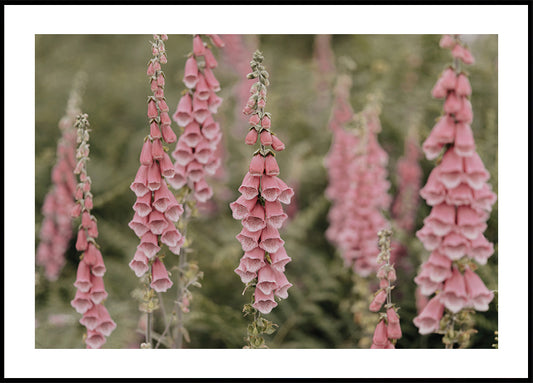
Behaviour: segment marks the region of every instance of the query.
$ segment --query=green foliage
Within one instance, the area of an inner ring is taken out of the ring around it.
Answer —
[[[75,74],[82,69],[88,77],[82,108],[91,121],[91,159],[86,166],[93,182],[94,205],[93,214],[97,217],[100,236],[98,240],[106,263],[105,283],[109,296],[105,304],[118,326],[103,347],[110,348],[139,347],[144,332],[138,330],[141,313],[131,294],[141,283],[128,266],[139,240],[128,226],[133,214],[134,193],[128,189],[137,172],[142,141],[147,134],[146,97],[151,93],[145,69],[151,56],[149,35],[36,35],[35,177],[36,241],[42,219],[41,208],[50,184],[50,172],[55,160],[56,142],[60,135],[57,123],[64,113],[68,96]],[[286,266],[286,276],[292,284],[288,297],[264,318],[280,326],[264,339],[269,348],[341,348],[368,347],[371,335],[368,324],[376,324],[377,316],[364,310],[373,287],[346,269],[340,256],[325,238],[329,203],[324,196],[328,178],[323,162],[331,142],[331,133],[327,126],[332,105],[319,102],[315,86],[316,66],[312,61],[313,35],[259,35],[259,48],[263,53],[270,83],[266,110],[272,113],[272,127],[287,149],[276,156],[284,180],[296,190],[290,218],[280,232],[292,261]],[[213,71],[221,83],[223,103],[215,117],[223,131],[225,177],[209,181],[215,186],[211,210],[201,209],[188,225],[187,237],[193,239],[188,260],[195,262],[203,273],[202,287],[192,289],[190,312],[185,314],[185,326],[191,339],[186,348],[243,348],[249,322],[242,314],[242,308],[249,298],[241,295],[244,286],[234,271],[243,252],[235,236],[240,232],[240,223],[232,218],[228,204],[238,197],[237,189],[246,171],[252,151],[234,131],[243,121],[235,118],[236,99],[232,89],[240,77],[222,59],[223,48],[216,52],[220,65]],[[403,153],[403,142],[411,125],[418,129],[420,144],[427,137],[442,109],[442,101],[431,98],[430,91],[439,74],[452,60],[449,52],[438,47],[438,35],[335,35],[331,40],[336,57],[347,56],[356,62],[351,99],[354,110],[359,112],[366,102],[366,96],[379,90],[383,96],[379,141],[390,157],[389,168],[392,194],[396,191],[395,163]],[[72,241],[66,255],[67,264],[56,282],[49,282],[36,270],[36,348],[83,348],[83,328],[78,322],[80,317],[69,304],[75,293],[74,283],[78,256]],[[473,129],[478,151],[491,175],[491,182],[496,192],[498,184],[497,151],[497,36],[481,34],[469,43],[477,62],[468,68],[473,91],[472,100],[474,114]],[[403,337],[396,343],[398,348],[443,348],[440,335],[420,336],[411,321],[416,314],[413,278],[419,265],[428,255],[412,232],[401,238],[408,249],[407,268],[397,268],[398,279],[392,300],[399,305]],[[171,35],[166,43],[168,63],[162,66],[166,76],[165,94],[172,114],[184,87],[181,81],[186,57],[192,46],[191,36]],[[470,339],[470,347],[489,348],[494,344],[497,327],[497,297],[486,312],[474,314],[476,332]],[[498,290],[498,207],[495,203],[485,234],[495,245],[496,253],[477,271],[490,289]],[[154,334],[161,334],[165,327],[160,308],[154,311]],[[430,210],[422,200],[415,223],[418,230]],[[170,311],[176,294],[173,289],[163,295],[160,304]],[[422,159],[423,184],[435,162]],[[178,263],[178,256],[167,255],[164,262],[170,268]],[[173,124],[178,135],[182,132]]]

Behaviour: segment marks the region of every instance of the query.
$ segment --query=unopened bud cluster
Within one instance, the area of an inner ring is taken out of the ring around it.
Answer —
[[[394,266],[390,263],[391,247],[391,240],[392,232],[387,229],[378,231],[378,247],[380,251],[377,260],[379,267],[377,272],[377,276],[379,280],[379,290],[374,294],[374,298],[369,306],[370,311],[377,312],[384,306],[386,312],[379,312],[379,320],[373,336],[373,342],[371,348],[383,348],[381,349],[394,348],[396,342],[402,335],[399,318],[397,312],[398,308],[391,302],[391,292],[393,288],[393,284],[396,280],[396,274]]]
[[[274,297],[285,299],[288,295],[287,290],[291,285],[284,274],[285,266],[291,259],[286,252],[279,231],[287,217],[281,204],[289,204],[294,192],[278,176],[280,171],[273,152],[284,150],[284,145],[271,131],[271,114],[264,111],[268,82],[268,74],[263,65],[263,55],[256,51],[251,62],[252,73],[247,76],[258,80],[251,87],[250,91],[252,95],[243,112],[249,116],[250,130],[246,138],[246,144],[253,145],[260,139],[260,148],[255,151],[247,173],[239,189],[241,196],[230,205],[235,219],[241,220],[244,229],[236,236],[245,252],[236,271],[243,283],[255,286],[253,308],[267,315],[277,304]]]
[[[79,226],[76,244],[76,249],[82,253],[77,272],[76,280],[74,285],[77,289],[75,297],[70,304],[83,316],[80,321],[88,330],[85,338],[86,348],[99,348],[106,342],[106,338],[117,327],[103,304],[108,295],[104,286],[103,276],[106,270],[101,252],[97,243],[98,232],[96,218],[90,213],[93,206],[91,190],[91,180],[87,173],[86,164],[89,159],[89,125],[87,113],[77,116],[75,126],[77,130],[77,141],[79,145],[76,154],[77,164],[74,170],[74,174],[78,175],[80,182],[77,186],[75,194],[76,202],[72,210],[72,217],[81,217],[81,225]]]

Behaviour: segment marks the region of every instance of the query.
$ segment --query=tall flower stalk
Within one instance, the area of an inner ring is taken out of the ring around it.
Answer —
[[[392,231],[388,229],[378,231],[378,247],[380,251],[377,260],[379,267],[377,274],[379,281],[379,289],[374,295],[374,297],[369,307],[370,311],[377,312],[384,308],[386,312],[379,312],[379,316],[378,323],[374,332],[372,345],[371,348],[382,348],[380,349],[394,348],[397,341],[402,335],[400,324],[400,319],[397,313],[398,309],[392,302],[391,293],[394,286],[392,285],[396,280],[396,274],[394,266],[391,262],[391,241]]]
[[[422,294],[429,296],[435,293],[414,321],[421,334],[436,332],[442,334],[446,348],[452,348],[457,344],[460,348],[467,347],[471,336],[475,332],[473,316],[475,311],[487,311],[494,295],[475,272],[479,265],[484,265],[493,252],[493,245],[483,235],[496,197],[487,181],[490,176],[476,150],[471,126],[473,115],[470,99],[472,91],[466,72],[461,69],[461,64],[474,64],[474,59],[469,50],[460,40],[458,35],[443,35],[439,46],[450,49],[455,62],[443,71],[432,91],[434,98],[445,98],[443,115],[439,119],[423,145],[426,157],[431,160],[439,157],[438,164],[432,171],[420,194],[432,208],[430,214],[424,221],[424,225],[416,235],[431,254],[428,260],[422,264],[421,269],[415,280]]]
[[[253,317],[253,321],[248,327],[247,348],[266,348],[263,334],[272,334],[275,330],[276,324],[261,317],[261,314],[268,314],[278,304],[276,298],[285,299],[289,296],[287,291],[292,285],[287,279],[284,273],[286,264],[291,260],[284,248],[284,242],[280,236],[279,231],[287,217],[281,204],[289,204],[294,192],[277,176],[281,173],[274,155],[286,147],[271,130],[271,114],[265,110],[269,74],[263,66],[264,57],[261,52],[255,51],[251,63],[252,72],[248,74],[248,78],[257,80],[250,88],[251,95],[243,111],[249,118],[250,129],[244,142],[249,145],[256,145],[259,139],[260,146],[254,153],[247,172],[239,189],[241,196],[230,205],[234,218],[241,221],[243,228],[236,237],[241,244],[244,254],[238,267],[235,271],[246,285],[245,291],[252,291],[251,303],[245,305],[243,311],[245,316],[249,315]]]
[[[388,208],[390,201],[387,191],[390,185],[386,178],[387,174],[386,165],[388,158],[387,154],[381,147],[377,139],[377,135],[381,129],[379,118],[380,109],[379,102],[379,96],[370,96],[368,104],[363,111],[354,116],[355,130],[350,131],[351,141],[345,140],[344,144],[348,143],[352,144],[347,151],[346,162],[340,160],[337,164],[329,162],[330,168],[337,166],[343,168],[347,178],[340,180],[330,176],[330,182],[338,183],[342,182],[345,186],[337,186],[334,190],[340,191],[340,196],[335,199],[330,215],[330,227],[327,233],[329,239],[339,248],[346,265],[353,268],[355,272],[364,277],[377,270],[375,242],[375,236],[379,230],[384,229],[387,223],[381,211]],[[330,169],[330,175],[336,174]],[[338,169],[338,174],[343,174]]]
[[[142,281],[144,286],[140,308],[147,315],[145,341],[141,348],[152,348],[152,314],[159,306],[158,293],[165,292],[173,285],[163,261],[164,256],[162,245],[166,245],[169,251],[178,255],[185,239],[175,225],[183,212],[183,207],[176,199],[173,193],[169,190],[166,179],[173,177],[175,173],[173,164],[167,153],[169,149],[165,145],[176,141],[176,136],[173,132],[164,93],[165,77],[160,65],[167,62],[165,47],[166,35],[154,35],[152,45],[153,58],[149,62],[147,72],[149,77],[152,94],[147,100],[147,113],[151,133],[145,137],[140,156],[140,166],[134,181],[129,188],[138,196],[133,207],[135,214],[129,225],[141,241],[129,266]]]
[[[76,130],[74,126],[76,116],[80,113],[81,95],[85,79],[84,75],[81,71],[76,77],[67,103],[66,114],[60,119],[59,126],[61,136],[57,145],[57,161],[52,170],[52,187],[45,197],[42,210],[44,216],[39,236],[40,240],[36,254],[36,263],[44,268],[45,276],[48,280],[56,281],[65,263],[65,253],[73,234],[71,212],[74,205],[74,198],[76,187],[76,178],[73,172],[76,165],[75,153],[76,149]]]
[[[79,182],[75,191],[76,202],[72,210],[72,216],[77,217],[81,216],[81,223],[78,230],[76,245],[76,249],[82,253],[78,267],[76,279],[74,285],[77,289],[75,297],[70,303],[78,313],[84,314],[80,321],[88,330],[84,337],[87,348],[99,348],[105,343],[107,338],[116,327],[103,303],[108,295],[104,286],[103,276],[106,270],[100,248],[96,241],[98,231],[96,218],[90,213],[93,206],[91,190],[91,178],[87,175],[86,163],[89,159],[89,124],[87,114],[77,115],[75,126],[77,130],[77,140],[79,144],[76,154],[77,164],[73,173],[79,175]]]
[[[172,155],[175,160],[174,167],[174,176],[167,178],[170,185],[177,190],[177,198],[184,208],[184,214],[180,222],[179,227],[185,237],[189,220],[196,214],[199,204],[206,203],[213,195],[212,187],[205,181],[208,175],[220,176],[223,150],[221,144],[222,134],[219,123],[214,120],[213,116],[217,111],[223,100],[215,94],[220,91],[220,85],[213,72],[218,65],[210,45],[203,41],[202,35],[193,35],[192,48],[185,65],[183,81],[187,89],[183,91],[175,112],[171,118],[183,129]],[[172,348],[183,348],[183,339],[188,340],[188,333],[184,326],[184,314],[188,312],[192,294],[188,288],[192,286],[200,286],[198,281],[204,275],[195,264],[187,261],[187,256],[192,250],[192,241],[188,238],[180,252],[177,279],[177,295],[173,311],[176,315],[174,330],[170,329],[172,318],[168,319],[164,332],[172,332]],[[214,46],[220,48],[226,45],[218,35],[206,35]]]

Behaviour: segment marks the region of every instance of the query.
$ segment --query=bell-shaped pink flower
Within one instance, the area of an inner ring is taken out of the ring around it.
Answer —
[[[204,170],[203,165],[198,162],[194,160],[187,165],[186,169],[187,175],[191,181],[196,182],[200,181],[204,176]]]
[[[451,269],[452,261],[447,257],[443,255],[437,250],[432,252],[427,262],[426,263],[426,267],[428,271],[428,275],[431,280],[436,283],[440,283],[451,277],[452,273]]]
[[[271,143],[272,148],[276,151],[281,151],[285,149],[285,145],[284,144],[277,136],[273,135],[271,135],[272,141],[272,145]]]
[[[230,207],[232,211],[232,215],[234,219],[240,220],[246,217],[254,207],[257,201],[257,196],[251,199],[246,199],[242,194],[238,199],[230,204]]]
[[[380,310],[384,302],[386,301],[387,297],[387,293],[385,290],[381,289],[374,297],[371,303],[370,302],[369,310],[373,312],[376,312]]]
[[[478,311],[487,311],[490,303],[494,297],[494,293],[487,288],[479,276],[474,272],[466,267],[464,275],[465,286],[468,299],[468,304],[473,307]]]
[[[85,312],[82,318],[81,318],[79,322],[83,325],[89,330],[95,330],[98,324],[99,319],[98,306],[99,305],[95,305]]]
[[[213,153],[213,150],[210,145],[209,141],[205,140],[203,140],[196,146],[194,155],[196,160],[200,163],[205,165],[206,164],[207,164]]]
[[[447,234],[454,228],[456,215],[455,212],[455,207],[446,203],[442,203],[437,205],[433,206],[430,215],[424,219],[424,223],[429,227],[430,227],[433,233],[438,236],[443,236]]]
[[[97,305],[101,303],[103,300],[107,298],[108,294],[105,289],[103,278],[97,276],[91,275],[91,281],[92,285],[91,289],[89,293],[90,298],[93,302],[93,303]]]
[[[466,123],[467,124],[471,124],[473,120],[473,115],[472,106],[470,102],[467,98],[461,98],[460,101],[460,106],[459,110],[455,113],[455,117],[457,121]]]
[[[172,143],[176,142],[177,138],[176,134],[175,134],[170,125],[170,121],[169,119],[169,123],[161,126],[162,136],[163,140],[167,143]]]
[[[468,255],[474,259],[481,265],[485,265],[489,257],[493,254],[494,250],[494,245],[486,239],[484,235],[481,234],[475,239],[470,242],[470,246],[468,250]]]
[[[206,48],[205,51],[204,57],[206,65],[210,68],[216,68],[218,64],[213,54],[209,48]]]
[[[445,98],[448,92],[446,88],[443,85],[443,81],[442,77],[439,77],[432,89],[431,92],[432,97],[439,99],[441,98]]]
[[[88,245],[87,240],[86,233],[84,229],[82,227],[78,232],[76,244],[76,248],[78,251],[82,251],[86,250]]]
[[[263,130],[260,135],[260,141],[262,145],[267,146],[272,144],[272,136],[270,132],[266,130]],[[278,171],[279,173],[279,169],[278,167]]]
[[[477,153],[473,153],[470,157],[465,157],[464,162],[465,176],[465,180],[473,189],[478,190],[482,188],[484,183],[490,178],[490,175],[484,166],[481,159]]]
[[[185,64],[185,68],[183,81],[187,88],[192,89],[195,87],[198,81],[198,69],[197,62],[194,56],[190,56],[187,60]]]
[[[387,309],[387,335],[389,339],[399,339],[403,336],[402,335],[399,318],[397,314],[395,309],[391,307]]]
[[[274,294],[280,298],[285,299],[289,298],[288,297],[288,289],[293,286],[288,280],[284,273],[283,272],[276,269],[270,265],[273,271],[274,271],[276,282],[276,287],[274,291]]]
[[[90,266],[82,259],[79,264],[77,269],[77,273],[76,280],[74,284],[75,287],[82,292],[89,292],[92,286],[91,277]]]
[[[460,234],[453,232],[451,232],[443,238],[442,243],[440,250],[441,252],[452,260],[457,260],[463,257],[468,251],[469,244],[466,238]]]
[[[203,42],[200,36],[199,35],[195,35],[193,39],[193,52],[195,56],[203,56],[205,53],[205,47]]]
[[[139,250],[143,252],[147,257],[147,258],[151,259],[159,252],[160,248],[158,244],[157,236],[149,230],[141,237],[141,241],[137,248]]]
[[[261,177],[261,187],[262,189],[261,194],[266,201],[272,202],[276,201],[279,197],[282,191],[280,187],[279,179],[276,177],[270,176],[266,176]]]
[[[245,139],[245,143],[248,145],[255,145],[256,141],[257,143],[258,134],[256,129],[252,128],[251,128]]]
[[[486,230],[487,225],[484,221],[484,217],[475,210],[468,206],[459,206],[457,209],[457,228],[461,234],[469,240],[473,240]]]
[[[193,121],[192,108],[192,101],[190,96],[188,93],[182,96],[178,104],[177,109],[173,116],[174,121],[181,127],[185,127],[191,122]]]
[[[207,100],[205,100],[199,99],[196,94],[193,96],[192,109],[192,114],[195,120],[200,124],[202,124],[210,113],[209,112],[208,107]]]
[[[291,259],[287,254],[285,248],[281,245],[276,252],[270,253],[270,257],[272,262],[271,264],[272,268],[278,271],[283,272],[285,271],[285,265],[291,261]]]
[[[464,73],[462,73],[457,77],[457,81],[455,89],[457,95],[462,96],[470,96],[472,92],[471,86],[469,81],[467,77]]]
[[[161,236],[161,242],[165,244],[170,247],[174,247],[178,245],[178,244],[182,238],[182,237],[181,233],[177,230],[175,226],[171,224],[169,224],[164,230]]]
[[[464,278],[457,268],[453,268],[452,274],[451,278],[447,279],[444,285],[443,291],[438,295],[440,301],[444,304],[446,308],[455,313],[459,312],[462,309],[467,306],[468,300],[466,293],[466,290]]]
[[[161,176],[160,169],[158,164],[155,160],[150,167],[149,167],[147,175],[147,186],[150,191],[154,191],[160,188],[161,184]]]
[[[439,298],[439,294],[431,299],[426,305],[423,309],[418,316],[413,319],[413,323],[418,327],[420,334],[425,335],[434,332],[438,331],[440,326],[440,321],[443,315],[444,311],[444,306],[441,302]]]
[[[187,166],[194,158],[193,150],[186,142],[186,138],[180,139],[177,143],[176,148],[172,154],[175,159],[177,164],[181,166]]]
[[[267,224],[265,228],[261,231],[261,240],[258,246],[270,253],[276,252],[279,248],[279,247],[283,246],[284,242],[281,238],[277,229]]]
[[[439,179],[444,185],[446,188],[450,189],[455,187],[459,185],[463,178],[463,158],[457,155],[456,152],[452,150],[448,150],[444,155],[441,164],[435,169],[438,169]]]
[[[458,206],[466,205],[470,205],[474,203],[473,190],[465,183],[461,183],[456,187],[452,189],[448,190],[445,200],[447,204]]]
[[[284,212],[281,204],[279,201],[275,201],[271,202],[272,201],[265,200],[265,214],[266,222],[273,227],[277,229],[281,228],[281,227],[288,216]]]
[[[208,101],[208,109],[211,113],[215,114],[218,112],[218,108],[219,108],[223,101],[223,99],[218,96],[215,92],[211,90]]]
[[[162,137],[161,134],[161,132],[158,124],[156,121],[152,121],[150,125],[150,136],[154,139],[158,139]]]
[[[135,193],[137,197],[145,195],[149,190],[147,186],[147,178],[148,168],[150,167],[142,165],[138,170],[135,178],[133,182],[130,186],[130,189]]]
[[[257,272],[253,272],[248,270],[246,266],[247,261],[243,258],[241,258],[239,265],[234,271],[240,277],[242,282],[246,284],[252,281],[257,276]]]
[[[273,155],[267,155],[265,158],[265,174],[269,176],[275,176],[279,175],[280,172],[279,167],[275,158]]]
[[[198,78],[198,82],[195,90],[194,97],[198,98],[200,100],[206,101],[209,99],[210,93],[211,92],[209,86],[208,86],[204,76],[201,73]]]
[[[134,215],[133,219],[129,222],[128,226],[133,230],[138,237],[140,237],[145,234],[149,230],[148,221],[148,216],[149,212],[144,216],[140,216],[138,212],[137,211]]]
[[[158,110],[155,102],[153,99],[148,102],[148,113],[147,111],[148,118],[153,119],[157,117],[158,115]]]
[[[202,135],[208,140],[214,140],[221,132],[219,123],[214,121],[212,116],[211,115],[206,118],[206,119],[203,124],[201,131]]]
[[[152,233],[160,236],[168,225],[168,221],[167,221],[165,216],[161,212],[154,210],[149,214],[148,219],[148,224],[150,229]]]
[[[291,200],[294,195],[294,190],[290,187],[282,180],[278,178],[275,177],[276,180],[278,184],[280,191],[280,193],[278,197],[279,201],[284,204],[290,204]]]
[[[170,158],[167,153],[163,152],[163,157],[159,162],[162,176],[169,178],[170,178],[174,177],[175,173],[175,169]]]
[[[86,339],[85,340],[86,345],[87,343],[87,348],[95,349],[99,349],[100,348],[105,344],[106,340],[105,336],[101,333],[97,331],[93,330],[88,330]]]
[[[249,168],[249,173],[254,176],[259,176],[263,174],[265,170],[265,157],[264,157],[260,154],[256,154],[252,159]]]
[[[442,83],[443,84],[441,84],[444,89],[449,90],[455,90],[457,81],[457,77],[455,72],[453,68],[449,67],[442,73],[441,79]]]
[[[220,85],[210,68],[205,68],[204,70],[204,74],[206,81],[208,85],[213,91],[218,92],[220,89]]]
[[[144,253],[143,251],[137,250],[134,256],[134,257],[129,264],[129,266],[135,273],[137,277],[141,277],[143,275],[149,270],[148,259]]]
[[[152,143],[149,139],[144,142],[141,152],[140,157],[140,162],[142,165],[149,166],[151,165],[153,161],[152,156]]]
[[[116,323],[112,320],[106,308],[102,304],[97,306],[98,314],[98,321],[95,330],[99,332],[105,336],[109,336],[116,327]]]
[[[475,144],[473,134],[471,129],[469,125],[464,123],[458,123],[457,125],[454,147],[456,153],[461,156],[471,156],[475,151]]]
[[[194,186],[194,195],[196,199],[200,202],[205,202],[213,196],[213,190],[205,180],[206,179],[201,179],[201,180],[195,183]]]
[[[265,256],[265,251],[257,247],[253,249],[244,253],[242,259],[247,271],[255,273],[265,266],[266,264],[264,260]]]
[[[151,193],[147,193],[141,197],[137,197],[136,201],[133,206],[133,210],[141,217],[145,217],[146,216],[151,212],[152,208],[152,204],[151,203],[152,199],[152,195]]]
[[[433,206],[441,203],[445,201],[446,195],[446,189],[440,179],[439,169],[435,168],[429,175],[426,185],[420,190],[420,195],[425,199],[427,204]]]
[[[249,251],[253,249],[258,246],[258,242],[260,237],[262,233],[262,231],[252,232],[248,231],[244,226],[240,233],[235,237],[238,239],[241,244],[243,251]]]
[[[173,284],[168,275],[168,273],[164,265],[159,258],[155,258],[154,262],[152,264],[152,280],[150,286],[157,292],[164,292],[168,290]]]
[[[442,241],[442,237],[435,234],[431,226],[424,225],[424,227],[416,232],[417,238],[422,242],[427,251],[432,251],[439,247]]]
[[[380,320],[376,327],[376,328],[373,335],[373,345],[380,346],[385,346],[389,342],[388,337],[389,339],[387,332],[387,327],[384,320]]]
[[[424,295],[430,295],[442,287],[442,282],[437,282],[430,277],[434,274],[434,270],[432,266],[425,262],[422,266],[421,271],[414,279],[415,283],[419,286],[420,292]]]
[[[472,207],[481,210],[488,212],[492,211],[492,206],[495,202],[497,198],[496,194],[492,190],[491,186],[486,183],[481,188],[473,191],[473,195],[474,195],[472,203]]]
[[[252,199],[258,195],[259,184],[261,179],[261,177],[255,176],[248,172],[245,176],[240,187],[239,186],[239,191],[245,199]],[[264,183],[265,177],[262,178]]]
[[[254,293],[255,301],[252,306],[261,313],[266,314],[270,313],[273,308],[277,306],[277,304],[274,299],[274,293],[272,292],[269,294],[264,294],[262,290],[258,288],[256,288]]]
[[[90,309],[94,305],[91,299],[90,298],[90,294],[87,292],[83,292],[78,289],[76,292],[75,297],[71,302],[71,306],[75,308],[75,309],[78,313],[83,314]]]
[[[265,264],[258,272],[258,279],[257,283],[256,288],[261,290],[264,294],[268,295],[272,293],[276,287],[276,278],[275,271],[269,264]]]
[[[461,108],[462,104],[460,99],[457,96],[454,91],[450,91],[447,96],[444,105],[444,109],[445,113],[449,114],[453,114],[458,112]]]
[[[265,216],[265,210],[260,203],[256,203],[256,204],[252,209],[248,215],[242,220],[242,224],[245,228],[251,232],[255,232],[256,231],[261,230],[266,227]]]

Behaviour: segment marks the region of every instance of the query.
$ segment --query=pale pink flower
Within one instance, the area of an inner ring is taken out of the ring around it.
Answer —
[[[429,334],[438,330],[440,325],[440,321],[443,315],[444,309],[444,305],[440,302],[439,294],[431,299],[429,301],[425,307],[422,310],[418,316],[413,319],[413,323],[418,327],[420,334],[424,335]]]
[[[459,312],[463,308],[467,307],[468,299],[466,291],[464,276],[454,267],[452,272],[452,276],[445,281],[443,291],[437,296],[440,300],[445,306],[446,308],[455,313]]]
[[[155,291],[160,292],[164,292],[168,290],[174,283],[169,279],[167,270],[164,265],[159,258],[155,258],[155,259],[151,266],[152,270],[152,280],[150,285]]]
[[[464,279],[468,301],[469,306],[473,307],[478,311],[487,311],[489,303],[493,300],[494,294],[492,291],[489,291],[479,276],[474,272],[468,268],[466,268],[464,274]]]

